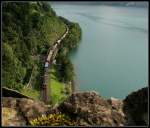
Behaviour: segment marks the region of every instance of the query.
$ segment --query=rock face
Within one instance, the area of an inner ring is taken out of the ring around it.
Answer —
[[[65,101],[59,106],[60,111],[67,113],[71,116],[76,119],[78,125],[85,126],[89,125],[102,126],[123,126],[123,125],[125,121],[125,117],[121,109],[122,108],[122,104],[121,101],[117,100],[111,100],[113,99],[109,100],[116,103],[114,109],[112,104],[98,95],[97,93],[93,92],[84,92],[82,93],[77,93],[73,94]],[[121,111],[118,111],[119,110]]]
[[[53,109],[50,105],[50,107],[46,106],[43,102],[33,100],[25,98],[21,98],[3,97],[2,100],[2,125],[5,126],[22,126],[27,125],[29,121],[42,115],[42,114],[59,113],[63,113],[68,115],[73,119],[76,121],[76,125],[79,126],[119,126],[132,125],[136,126],[141,125],[148,125],[148,88],[143,88],[141,89],[128,95],[124,100],[114,99],[116,98],[105,99],[101,97],[98,93],[94,92],[78,92],[74,93],[66,100],[58,106],[53,107]]]
[[[21,98],[18,105],[20,110],[23,114],[26,119],[29,120],[36,118],[40,116],[42,116],[42,114],[46,114],[46,112],[48,109],[44,103],[43,102],[35,101],[23,98],[22,100]]]
[[[127,122],[126,125],[137,125],[135,126],[140,125],[148,125],[148,87],[144,87],[146,88],[143,88],[139,90],[134,92],[127,96],[123,102],[124,102],[124,107],[123,109],[125,113],[127,118]]]
[[[23,126],[27,124],[28,124],[28,122],[32,119],[36,118],[42,115],[42,114],[46,114],[46,113],[48,109],[48,108],[43,102],[35,101],[30,99],[24,98],[17,98],[7,97],[3,97],[2,100],[2,113],[3,111],[2,116],[3,120],[2,125],[5,126]]]
[[[3,107],[2,110],[2,125],[5,126],[22,126],[26,125],[26,122],[20,113],[14,108]]]

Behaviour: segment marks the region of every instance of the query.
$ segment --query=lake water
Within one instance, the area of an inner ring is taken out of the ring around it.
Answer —
[[[56,2],[52,4],[52,8],[56,11],[57,15],[63,16],[71,21],[78,22],[82,29],[82,39],[79,46],[77,50],[73,51],[70,56],[75,68],[77,89],[83,91],[95,90],[101,95],[106,98],[114,97],[123,99],[131,92],[135,90],[139,89],[148,85],[148,8],[121,7],[110,6],[90,5],[78,5],[60,4]]]

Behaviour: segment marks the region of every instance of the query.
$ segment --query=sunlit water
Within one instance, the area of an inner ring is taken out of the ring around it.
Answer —
[[[79,48],[71,53],[70,57],[73,63],[75,68],[77,89],[83,91],[95,90],[101,95],[107,98],[112,97],[121,98],[125,98],[129,93],[133,91],[141,88],[147,86],[148,82],[148,8],[120,7],[109,6],[87,5],[72,5],[53,3],[52,7],[58,15],[62,16],[72,21],[79,23],[82,29],[82,39],[80,43]]]

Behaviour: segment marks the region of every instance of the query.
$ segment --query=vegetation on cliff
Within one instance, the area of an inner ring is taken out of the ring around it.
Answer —
[[[66,83],[67,83],[73,80],[75,73],[74,74],[74,69],[73,65],[69,59],[68,57],[69,53],[72,49],[77,48],[81,39],[81,29],[78,23],[73,23],[69,21],[62,17],[59,18],[64,21],[64,22],[69,28],[69,32],[67,36],[62,42],[60,48],[60,49],[56,58],[57,65],[58,63],[59,65],[60,66],[56,66],[57,70],[57,76],[59,77],[60,81],[62,81]]]
[[[2,53],[2,85],[11,88],[19,90],[25,85],[28,83],[32,72],[33,71],[35,72],[33,77],[34,77],[32,81],[35,81],[31,84],[36,85],[37,89],[38,88],[41,81],[40,76],[41,71],[42,73],[42,66],[40,57],[42,54],[46,54],[47,50],[65,31],[65,27],[66,25],[57,17],[55,13],[49,5],[45,2],[4,2],[2,5],[2,12],[3,10],[2,17]],[[35,68],[36,69],[32,70],[34,66]]]
[[[61,114],[58,113],[56,114],[51,114],[47,116],[44,115],[44,116],[36,118],[36,119],[30,121],[31,126],[74,126],[75,125],[75,121],[70,119],[67,115],[63,114],[59,113]]]
[[[63,35],[66,30],[66,26],[70,27],[69,28],[69,33],[63,41],[59,51],[56,59],[58,63],[53,67],[56,72],[53,76],[57,79],[52,79],[52,85],[51,89],[53,93],[49,95],[56,98],[54,98],[53,102],[57,102],[65,96],[59,92],[63,92],[64,84],[72,80],[74,75],[73,66],[67,56],[70,50],[77,46],[79,41],[81,37],[81,30],[79,24],[71,22],[61,17],[58,17],[51,7],[48,2],[4,2],[2,6],[2,50],[2,84],[3,86],[17,90],[35,99],[39,99],[40,95],[40,86],[42,83],[43,68],[44,62],[44,56],[46,56],[48,50],[53,44],[57,40]],[[60,66],[56,65],[60,63]],[[68,84],[68,88],[70,84]]]
[[[70,51],[73,49],[78,47],[81,37],[81,29],[78,23],[73,23],[63,18],[59,18],[68,26],[69,30],[69,32],[67,36],[63,39],[59,48],[58,55],[57,53],[56,60],[56,64],[53,64],[55,65],[51,67],[55,70],[52,71],[54,71],[52,77],[51,75],[51,80],[50,85],[52,89],[51,90],[51,101],[53,104],[62,102],[64,99],[72,93],[71,89],[72,83],[73,80],[75,75],[74,71],[74,67],[70,60],[68,56]]]

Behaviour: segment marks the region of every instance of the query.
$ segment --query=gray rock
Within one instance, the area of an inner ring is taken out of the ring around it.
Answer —
[[[80,92],[72,94],[66,101],[65,101],[59,106],[59,110],[70,115],[74,115],[74,119],[75,117],[79,125],[81,125],[81,126],[86,124],[90,125],[108,126],[122,126],[125,121],[125,117],[121,113],[120,111],[116,111],[112,109],[112,105],[106,100],[104,99],[96,93],[94,92]],[[121,102],[120,100],[119,103]]]
[[[146,125],[144,126],[148,125],[148,87],[144,87],[146,88],[143,88],[137,91],[133,92],[126,97],[123,102],[124,102],[124,106],[123,108],[124,112],[126,115],[127,121],[127,125],[137,125],[135,126],[140,125],[138,126],[143,125],[141,126]]]

